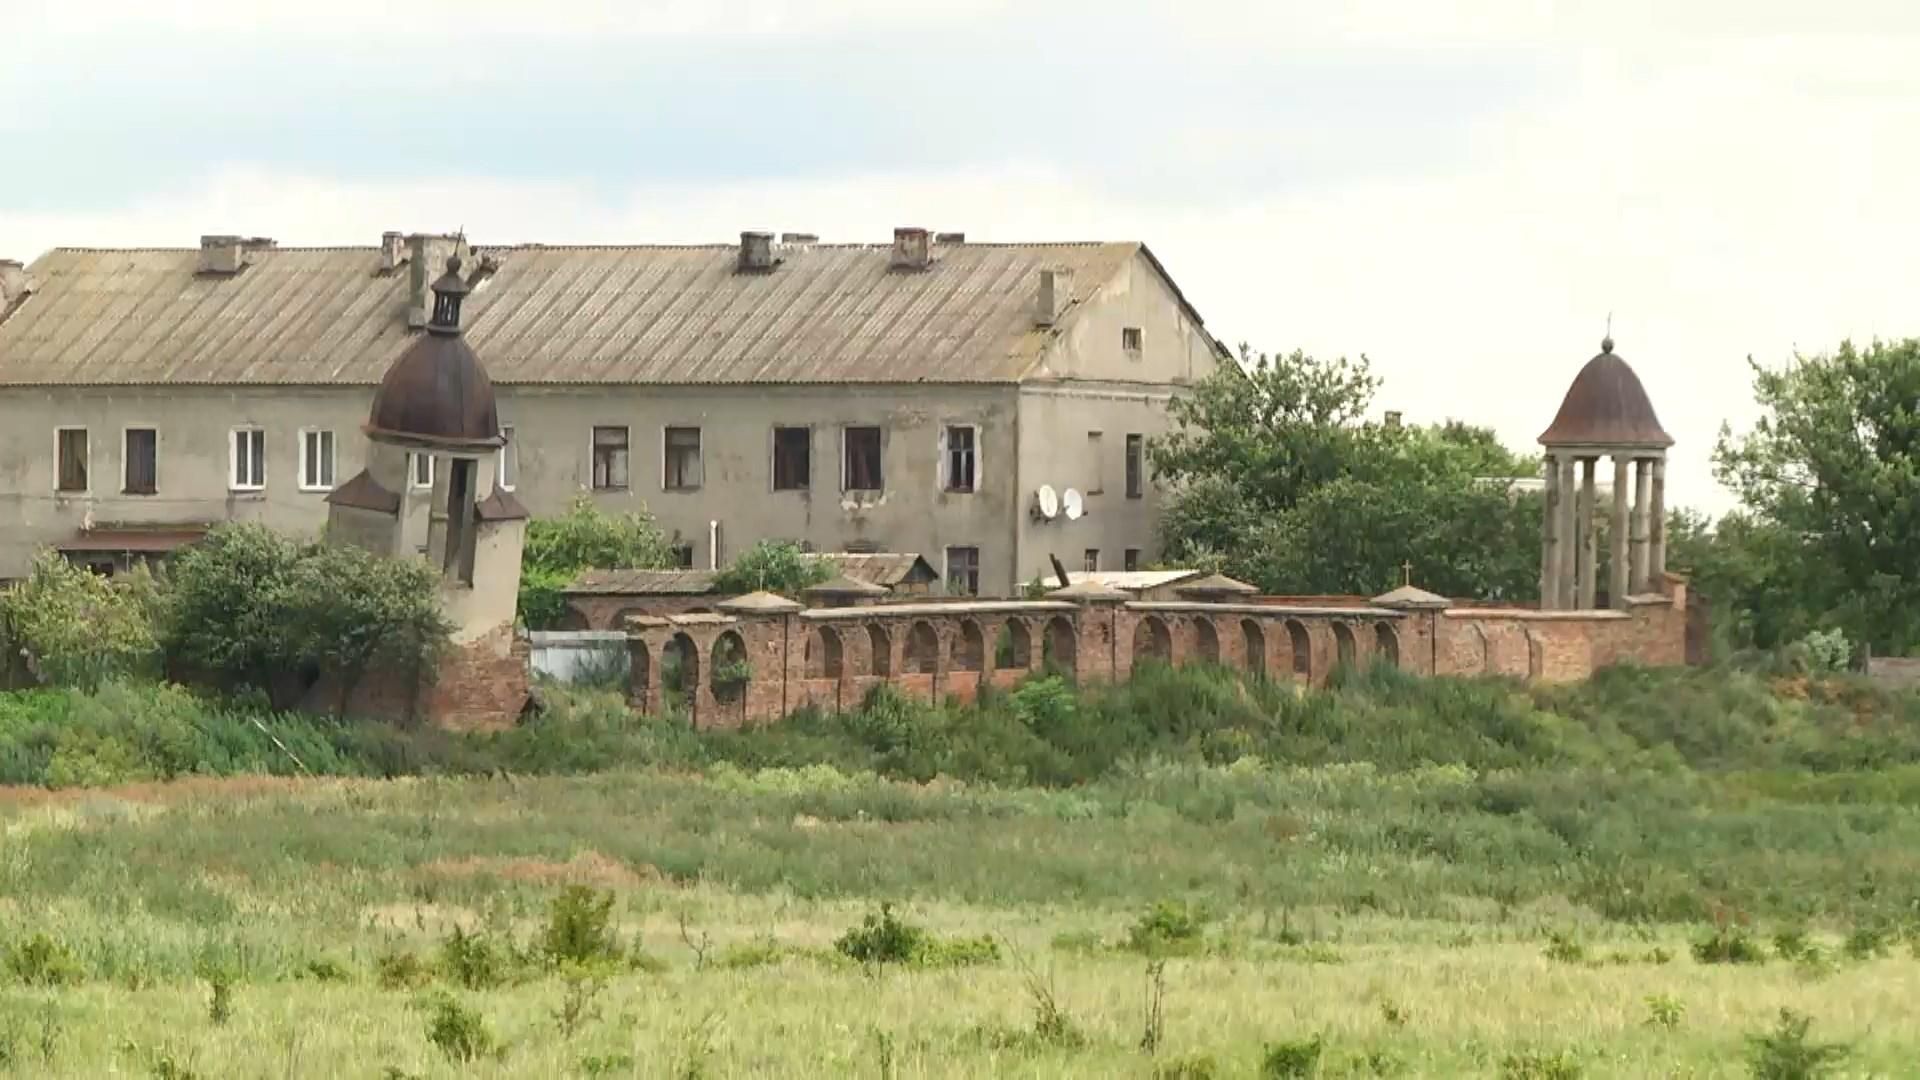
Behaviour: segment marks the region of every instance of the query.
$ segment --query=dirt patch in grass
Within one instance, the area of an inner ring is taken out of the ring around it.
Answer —
[[[504,880],[543,885],[581,884],[604,888],[631,888],[660,882],[665,879],[658,869],[649,864],[631,865],[590,849],[578,853],[566,862],[538,859],[471,856],[457,859],[437,859],[420,865],[415,871],[419,876],[441,878],[494,877]]]

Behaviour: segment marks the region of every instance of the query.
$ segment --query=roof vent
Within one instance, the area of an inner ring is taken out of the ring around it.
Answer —
[[[196,272],[203,274],[227,276],[236,274],[254,261],[254,256],[259,252],[273,249],[277,245],[273,239],[264,237],[244,237],[236,235],[203,235],[200,239],[200,252]]]
[[[1072,292],[1072,271],[1062,268],[1040,270],[1036,299],[1035,324],[1041,326],[1053,326],[1058,322],[1071,302]]]
[[[390,274],[409,261],[409,248],[404,234],[398,231],[386,231],[381,234],[380,249],[380,273]]]
[[[743,231],[740,235],[740,244],[738,254],[737,271],[747,273],[769,273],[776,265],[773,249],[773,233],[761,231]]]
[[[950,231],[935,233],[934,242],[939,245],[956,245],[965,244],[966,236],[965,232]]]
[[[925,228],[899,227],[894,230],[894,238],[890,265],[894,270],[925,271],[931,263],[930,233]]]
[[[0,259],[0,318],[4,318],[16,305],[27,297],[34,289],[34,284],[27,275],[23,265],[20,261],[9,259]]]

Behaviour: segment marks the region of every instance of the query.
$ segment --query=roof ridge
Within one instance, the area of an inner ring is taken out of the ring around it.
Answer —
[[[561,251],[676,250],[729,250],[737,247],[737,241],[552,243],[536,241],[502,243],[470,242],[470,246],[481,251],[546,250]],[[1029,240],[1009,241],[969,240],[962,243],[935,246],[950,249],[958,247],[983,248],[1019,248],[1139,246],[1144,242],[1134,239],[1086,239],[1082,240]],[[122,253],[198,253],[199,247],[172,245],[56,245],[46,251],[94,254]],[[355,252],[378,253],[379,245],[339,244],[276,244],[259,250],[264,253],[307,252]],[[840,242],[811,242],[797,246],[851,250],[891,250],[889,241],[844,241]]]

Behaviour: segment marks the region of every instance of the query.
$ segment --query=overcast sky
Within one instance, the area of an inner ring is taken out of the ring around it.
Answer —
[[[749,228],[813,231],[830,240],[885,240],[895,224],[964,231],[977,240],[1142,239],[1160,256],[1220,338],[1262,349],[1367,355],[1387,382],[1377,407],[1493,425],[1511,444],[1530,448],[1612,315],[1617,348],[1637,369],[1677,443],[1668,500],[1724,510],[1707,461],[1720,422],[1751,419],[1747,356],[1771,365],[1843,340],[1920,335],[1920,3],[1699,0],[1164,3],[986,0],[603,0],[263,3],[258,0],[0,0],[0,255],[30,259],[53,245],[193,245],[205,231],[271,235],[284,244],[373,243],[382,230],[466,230],[478,242],[718,242]]]

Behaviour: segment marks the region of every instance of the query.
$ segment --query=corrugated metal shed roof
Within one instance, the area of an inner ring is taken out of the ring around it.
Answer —
[[[575,595],[697,595],[712,592],[715,571],[684,569],[653,570],[626,569],[622,570],[588,570],[562,592]],[[921,556],[911,553],[823,553],[815,557],[833,564],[839,573],[850,579],[890,589],[903,583],[933,581],[938,575]]]
[[[1167,570],[1127,571],[1068,571],[1069,584],[1091,583],[1135,593],[1181,581],[1198,578],[1202,571],[1191,569],[1171,569]]]
[[[734,245],[481,248],[500,265],[466,300],[468,338],[495,382],[506,384],[688,383],[695,384],[1015,381],[1032,368],[1055,329],[1035,328],[1032,317],[1041,268],[1071,269],[1075,303],[1085,302],[1138,254],[1153,258],[1140,243],[968,244],[939,247],[929,270],[893,271],[887,245],[811,245],[783,249],[784,262],[770,273],[737,273]],[[379,272],[380,251],[368,248],[265,248],[237,275],[198,275],[196,249],[55,249],[30,267],[39,290],[0,326],[0,385],[293,384],[375,384],[417,335],[406,327],[408,274]]]

